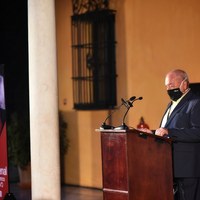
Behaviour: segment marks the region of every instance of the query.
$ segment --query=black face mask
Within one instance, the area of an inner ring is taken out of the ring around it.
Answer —
[[[180,91],[180,88],[174,88],[176,89],[167,90],[167,92],[171,100],[176,101],[184,94]]]

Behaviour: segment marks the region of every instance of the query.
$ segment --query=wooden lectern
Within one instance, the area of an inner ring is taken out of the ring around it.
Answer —
[[[100,130],[101,134],[102,160],[103,188],[103,192],[104,200],[173,200],[173,185],[172,164],[172,160],[171,139],[160,137],[155,135],[141,132],[134,130]]]

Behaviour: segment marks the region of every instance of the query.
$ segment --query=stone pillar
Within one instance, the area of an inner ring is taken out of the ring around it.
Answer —
[[[60,172],[59,149],[58,114],[58,104],[57,77],[56,54],[55,15],[54,0],[28,0],[28,21],[29,53],[29,81],[30,103],[30,120],[31,142],[31,159],[32,181],[32,200],[59,200],[61,195],[60,188]]]

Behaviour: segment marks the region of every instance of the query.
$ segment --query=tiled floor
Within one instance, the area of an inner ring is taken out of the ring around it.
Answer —
[[[97,189],[85,188],[81,187],[67,186],[62,186],[61,194],[62,200],[103,200],[103,193],[101,190]],[[18,185],[16,184],[11,184],[10,187],[10,192],[13,193],[16,199],[17,200],[31,200],[31,190],[29,189],[20,189]]]

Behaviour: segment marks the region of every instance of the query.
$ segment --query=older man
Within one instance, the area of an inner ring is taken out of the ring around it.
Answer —
[[[161,136],[168,136],[174,140],[173,145],[173,168],[174,172],[175,196],[175,200],[200,200],[200,97],[193,94],[189,87],[189,79],[187,73],[182,70],[178,69],[169,72],[165,78],[165,83],[168,95],[172,101],[171,101],[166,110],[162,119],[160,128],[155,131],[155,134]]]

